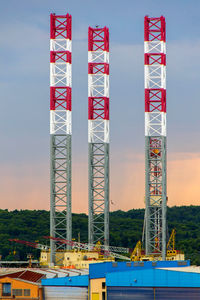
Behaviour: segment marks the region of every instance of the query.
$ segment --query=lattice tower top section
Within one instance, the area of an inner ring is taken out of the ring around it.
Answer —
[[[72,129],[71,126],[71,118],[72,78],[72,40],[72,20],[71,15],[59,15],[51,14],[50,17],[50,111],[51,109],[50,118],[50,134],[71,134]]]
[[[145,136],[166,136],[166,41],[165,18],[162,16],[158,18],[150,18],[146,16],[144,20],[144,53],[145,75]]]
[[[88,135],[89,143],[100,143],[109,142],[109,31],[107,27],[99,28],[93,28],[89,27],[88,34],[88,121]]]

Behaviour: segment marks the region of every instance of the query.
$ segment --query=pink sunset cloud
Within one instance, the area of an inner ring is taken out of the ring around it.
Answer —
[[[49,168],[48,164],[30,165],[26,164],[26,166],[20,165],[2,166],[0,177],[1,182],[0,197],[0,205],[1,209],[7,209],[11,210],[18,209],[44,209],[49,210],[50,205],[49,178]],[[110,203],[111,211],[120,209],[125,210],[136,208],[144,208],[144,156],[131,153],[127,153],[123,162],[112,160],[111,170],[110,191]],[[199,205],[200,193],[200,153],[176,153],[168,155],[168,161],[167,165],[168,173],[167,179],[168,203],[169,206],[194,205]],[[82,160],[73,162],[72,193],[72,210],[76,213],[87,213],[88,209],[88,185],[87,162],[84,158]]]

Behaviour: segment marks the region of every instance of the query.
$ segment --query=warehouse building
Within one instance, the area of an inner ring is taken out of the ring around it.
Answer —
[[[41,285],[41,280],[45,278],[52,279],[62,279],[69,277],[79,277],[76,275],[83,275],[89,272],[88,270],[84,271],[85,270],[53,269],[41,269],[34,268],[36,269],[12,268],[1,268],[0,273],[0,297],[4,300],[13,298],[27,300],[43,300],[43,289]]]
[[[63,278],[47,279],[42,280],[43,292],[43,299],[53,300],[54,299],[84,299],[84,300],[88,299],[88,295],[89,277],[88,275],[78,275],[80,276],[67,277]]]
[[[190,261],[165,261],[149,262],[109,262],[98,264],[92,264],[89,269],[89,274],[64,278],[44,279],[42,283],[44,294],[44,299],[47,300],[61,299],[94,300],[132,299],[165,300],[169,299],[176,300],[180,299],[183,300],[189,299],[193,300],[200,299],[200,267],[190,266]]]

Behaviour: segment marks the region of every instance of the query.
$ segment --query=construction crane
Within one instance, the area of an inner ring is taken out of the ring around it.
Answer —
[[[178,255],[177,254],[177,250],[175,250],[175,237],[176,233],[175,229],[173,229],[168,242],[167,245],[167,257],[174,256]]]
[[[51,239],[57,242],[71,246],[71,248],[76,249],[84,250],[89,251],[103,251],[105,256],[110,256],[123,260],[128,260],[129,262],[130,258],[129,257],[121,255],[117,253],[112,252],[114,248],[115,249],[118,250],[119,253],[121,248],[122,251],[120,252],[126,251],[125,253],[129,253],[129,249],[127,248],[110,246],[111,247],[105,247],[102,245],[96,244],[98,245],[93,245],[81,243],[76,242],[62,239],[50,237],[51,236],[44,236],[44,238],[49,239]],[[32,247],[36,249],[48,251],[50,250],[50,247],[39,243],[26,241],[17,239],[9,239],[9,241],[16,242],[20,244],[23,244]]]
[[[50,247],[49,246],[34,242],[24,241],[26,240],[13,239],[9,239],[9,241],[14,242],[16,242],[20,244],[25,244],[23,245],[29,246],[36,249],[43,250],[50,250]]]
[[[49,236],[44,236],[44,238],[53,240],[59,243],[65,244],[69,246],[73,249],[77,248],[77,249],[89,251],[95,251],[99,252],[101,251],[103,252],[105,256],[111,256],[120,259],[129,261],[130,259],[129,257],[113,252],[114,251],[124,253],[129,253],[129,248],[120,247],[110,246],[101,245],[100,243],[95,244],[97,245],[91,244],[81,243],[73,241],[62,239],[56,238]]]
[[[90,251],[95,250],[98,248],[103,251],[108,251],[122,253],[129,253],[131,249],[123,247],[109,246],[102,245],[99,243],[95,244],[91,244],[83,243],[78,242],[64,239],[56,238],[49,236],[44,236],[44,238],[49,239],[53,239],[51,240],[57,241],[70,246],[74,248],[76,248],[84,250],[88,250]]]
[[[132,262],[133,261],[140,261],[142,254],[142,245],[141,241],[138,241],[132,253],[130,258]]]
[[[173,260],[175,259],[180,260],[184,260],[184,253],[181,251],[175,249],[175,239],[176,233],[175,229],[173,229],[169,238],[168,242],[166,246],[167,251],[166,254],[166,260]],[[138,241],[131,255],[131,261],[139,261],[148,260],[152,261],[153,260],[159,260],[159,256],[161,259],[161,255],[159,255],[156,252],[150,255],[145,254],[145,252],[142,248],[142,242],[140,241]]]

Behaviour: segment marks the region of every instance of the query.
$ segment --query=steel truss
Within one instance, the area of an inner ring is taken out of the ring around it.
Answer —
[[[88,35],[88,99],[88,131],[89,153],[89,213],[88,234],[89,244],[93,244],[100,242],[106,246],[109,246],[109,33],[108,28],[89,28]]]
[[[71,17],[69,14],[61,16],[51,14],[50,19],[50,87],[50,132],[51,138],[50,142],[51,152],[51,198],[50,221],[50,233],[53,237],[71,240],[72,236],[71,202],[71,135],[72,131],[71,126]],[[56,256],[59,250],[64,250],[71,247],[58,243],[54,240],[51,240],[51,264],[59,263],[58,259]]]
[[[166,201],[166,121],[166,59],[165,26],[165,18],[161,16],[160,18],[153,18],[145,17],[144,25],[145,41],[144,45],[145,55],[144,59],[145,61],[145,200],[146,204],[145,217],[145,248],[147,255],[161,255],[164,260],[166,257],[166,210],[167,206]]]

